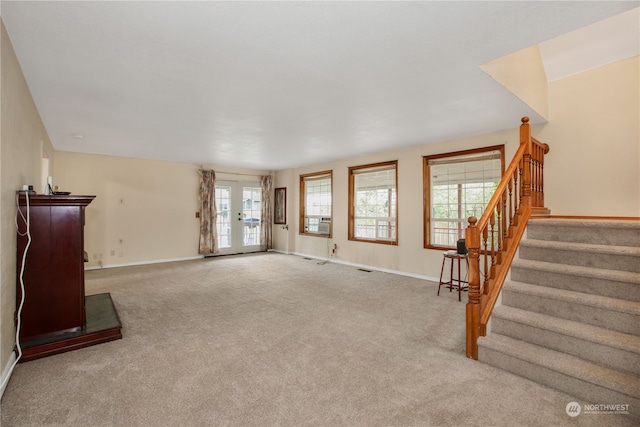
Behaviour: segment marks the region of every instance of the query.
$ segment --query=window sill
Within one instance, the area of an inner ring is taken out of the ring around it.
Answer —
[[[299,235],[304,236],[317,237],[332,238],[332,235],[330,234],[324,234],[305,232],[300,232]]]
[[[453,246],[442,246],[430,245],[426,245],[425,244],[424,249],[435,250],[447,251],[452,250],[457,250],[457,247]]]
[[[364,239],[352,237],[348,237],[350,238],[348,240],[357,242],[370,243],[381,244],[391,246],[395,246],[399,245],[397,241],[382,240],[368,239]]]

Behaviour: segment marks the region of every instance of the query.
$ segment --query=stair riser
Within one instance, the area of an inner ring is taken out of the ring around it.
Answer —
[[[640,272],[640,256],[636,256],[620,254],[613,254],[563,249],[540,248],[531,246],[521,245],[519,255],[521,259],[540,261],[570,265],[631,272]]]
[[[640,359],[639,354],[582,339],[552,331],[494,316],[492,322],[492,332],[507,336],[516,339],[576,356],[589,361],[640,376],[640,363],[636,362]]]
[[[640,284],[615,281],[591,277],[579,276],[550,271],[538,270],[534,270],[513,265],[511,272],[511,280],[538,285],[608,297],[640,302]]]
[[[504,353],[483,347],[479,341],[478,359],[483,362],[555,389],[584,400],[584,404],[628,404],[631,416],[640,418],[640,399],[592,383],[584,380],[525,361]],[[571,401],[557,403],[564,406]]]
[[[515,292],[510,289],[504,289],[503,294],[503,304],[509,306],[556,317],[580,322],[638,336],[640,336],[640,316],[606,309],[604,308],[582,305],[577,302],[570,302]]]
[[[605,228],[604,226],[598,227],[584,227],[568,226],[544,224],[542,220],[542,223],[530,222],[527,228],[527,238],[541,240],[596,244],[620,246],[637,246],[640,239],[640,228]]]

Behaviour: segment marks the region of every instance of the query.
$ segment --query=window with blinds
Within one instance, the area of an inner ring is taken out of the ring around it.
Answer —
[[[349,168],[349,197],[350,201],[349,210],[349,239],[388,244],[397,244],[397,160],[378,164],[353,167]]]
[[[332,171],[325,171],[300,176],[300,194],[302,195],[300,203],[300,233],[303,234],[331,237],[332,199]]]
[[[464,238],[469,216],[480,217],[498,185],[504,170],[504,146],[494,146],[485,148],[424,157],[425,219],[425,247],[441,247],[446,248],[455,247],[458,239]]]

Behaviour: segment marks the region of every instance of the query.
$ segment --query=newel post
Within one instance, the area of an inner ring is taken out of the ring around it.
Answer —
[[[531,173],[531,162],[532,146],[531,131],[528,117],[523,117],[521,120],[522,123],[520,127],[520,145],[525,145],[526,147],[523,156],[523,167],[521,183],[521,188],[522,204],[530,207],[531,197],[532,178]]]
[[[480,232],[477,226],[477,218],[472,216],[468,219],[469,223],[465,233],[466,245],[468,249],[469,266],[468,285],[468,302],[466,306],[466,357],[478,360],[478,353],[477,340],[479,336],[480,326],[480,278],[479,263],[480,237]]]

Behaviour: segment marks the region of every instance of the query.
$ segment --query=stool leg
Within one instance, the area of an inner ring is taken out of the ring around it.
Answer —
[[[454,285],[453,275],[453,271],[454,265],[453,267],[454,260],[455,259],[451,258],[450,273],[450,286],[449,288],[451,293]]]
[[[446,257],[443,257],[443,261],[441,269],[440,280],[438,288],[437,296],[439,296],[440,288],[443,283],[443,272],[445,264]]]
[[[459,256],[457,260],[458,266],[458,291],[459,301],[461,301],[461,288],[462,286],[461,281],[460,258]]]

